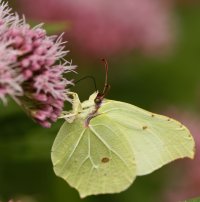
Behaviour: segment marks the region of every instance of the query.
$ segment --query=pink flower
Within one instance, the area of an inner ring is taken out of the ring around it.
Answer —
[[[70,22],[71,26],[68,34],[77,46],[77,49],[94,56],[103,56],[117,54],[136,49],[148,53],[157,53],[166,48],[172,43],[172,22],[170,18],[170,13],[171,7],[170,3],[158,0],[125,0],[121,1],[109,0],[84,0],[86,1],[78,0],[46,0],[38,1],[36,5],[35,0],[19,0],[24,12],[32,18],[46,20],[66,20]]]
[[[169,202],[167,201],[173,202],[182,201],[200,196],[200,141],[200,120],[198,116],[191,113],[185,112],[181,112],[176,109],[173,108],[169,110],[168,109],[167,114],[175,118],[180,121],[188,127],[193,135],[196,145],[196,152],[194,160],[183,160],[180,162],[176,162],[176,164],[174,167],[174,175],[173,173],[170,180],[169,178],[168,189],[166,189],[164,196],[166,198],[163,201]]]
[[[8,43],[0,41],[0,86],[0,100],[2,100],[5,104],[7,100],[6,97],[9,96],[10,96],[15,99],[16,97],[24,95],[23,94],[23,90],[21,85],[23,80],[24,80],[22,75],[19,74],[15,69],[15,64],[14,64],[16,60],[16,52],[10,48],[8,48],[10,44],[11,43]]]
[[[72,81],[69,81],[63,77],[63,74],[67,73],[73,70],[76,66],[72,66],[70,62],[64,60],[63,58],[67,53],[69,51],[64,51],[64,43],[60,37],[52,36],[47,36],[45,31],[41,25],[32,28],[26,23],[24,19],[20,19],[17,14],[11,14],[7,4],[0,2],[0,78],[0,98],[5,104],[7,101],[7,97],[10,96],[14,99],[26,110],[28,114],[32,116],[35,121],[45,127],[50,127],[52,122],[55,122],[60,114],[64,105],[64,101],[69,99],[67,95],[68,90],[68,86],[73,84]]]

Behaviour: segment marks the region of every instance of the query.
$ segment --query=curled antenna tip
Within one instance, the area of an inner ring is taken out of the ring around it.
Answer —
[[[104,58],[101,59],[101,60],[105,66],[105,68],[108,69],[108,63],[106,59]],[[107,71],[108,70],[106,70],[106,71]]]

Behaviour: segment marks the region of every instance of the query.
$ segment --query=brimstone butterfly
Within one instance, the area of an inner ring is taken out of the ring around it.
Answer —
[[[193,158],[194,154],[194,141],[188,129],[180,123],[168,117],[152,113],[144,110],[128,103],[104,99],[105,93],[108,88],[107,82],[106,84],[103,93],[95,93],[90,96],[89,100],[81,103],[76,93],[71,93],[73,100],[73,108],[71,112],[67,112],[63,116],[66,120],[58,133],[53,145],[51,155],[55,173],[67,181],[70,185],[78,190],[81,197],[85,197],[91,195],[120,192],[128,188],[137,176],[148,174],[168,163],[176,159],[186,157]]]

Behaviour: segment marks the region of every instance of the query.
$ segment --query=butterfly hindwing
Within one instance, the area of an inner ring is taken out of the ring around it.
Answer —
[[[119,192],[129,187],[136,177],[136,168],[134,156],[129,142],[120,131],[114,122],[103,114],[102,116],[98,116],[92,119],[88,127],[85,126],[85,120],[77,118],[72,124],[65,122],[58,133],[52,148],[52,159],[55,173],[66,180],[71,186],[77,189],[82,197],[89,195],[92,195],[106,193],[114,193]]]

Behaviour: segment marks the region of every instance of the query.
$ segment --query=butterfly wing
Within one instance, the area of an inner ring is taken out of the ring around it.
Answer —
[[[193,158],[194,154],[194,147],[195,143],[188,129],[179,122],[172,119],[168,117],[152,113],[130,104],[122,102],[107,100],[102,106],[99,111],[99,114],[105,115],[117,124],[120,129],[123,133],[128,139],[132,145],[133,153],[134,153],[137,167],[137,175],[144,175],[150,173],[168,163],[176,159],[186,157]]]
[[[77,119],[72,123],[65,122],[58,133],[53,145],[51,155],[55,173],[66,180],[71,186],[77,189],[82,197],[98,194],[119,192],[125,190],[132,183],[136,176],[136,167],[133,152],[130,144],[120,131],[115,123],[104,115],[91,119],[89,126],[85,128],[83,119]]]

